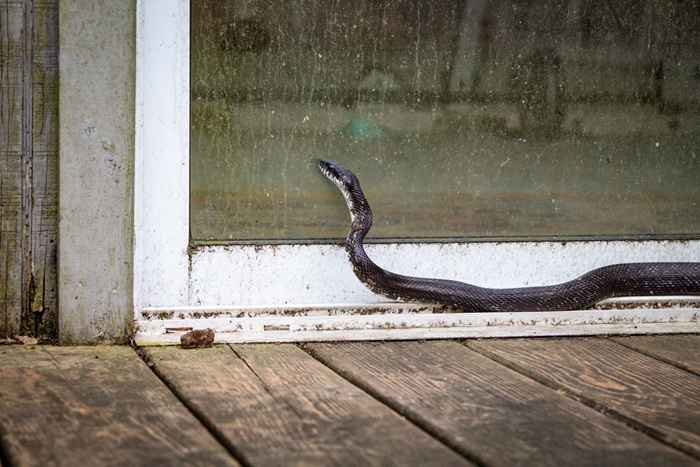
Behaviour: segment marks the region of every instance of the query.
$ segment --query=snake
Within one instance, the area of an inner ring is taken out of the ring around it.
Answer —
[[[579,310],[589,308],[602,300],[614,297],[667,296],[689,296],[700,295],[700,262],[639,262],[608,265],[591,270],[569,281],[551,285],[510,288],[488,288],[453,280],[407,276],[385,270],[372,261],[365,251],[364,240],[372,225],[373,219],[372,211],[357,177],[349,170],[334,161],[318,160],[319,171],[337,187],[344,197],[350,216],[350,229],[343,243],[356,277],[373,292],[398,301],[439,304],[467,311],[480,312],[510,312]]]

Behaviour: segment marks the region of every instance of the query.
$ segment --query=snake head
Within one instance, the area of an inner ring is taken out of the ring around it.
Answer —
[[[371,210],[362,190],[358,179],[351,171],[343,167],[335,161],[318,160],[318,165],[321,173],[335,185],[343,195],[350,213],[351,217],[353,223],[358,223],[358,228],[361,227],[368,229],[372,221],[372,215]]]
[[[336,162],[334,161],[318,160],[318,165],[322,174],[338,187],[341,191],[348,190],[352,187],[354,183],[357,183],[357,178],[352,172],[346,169]]]

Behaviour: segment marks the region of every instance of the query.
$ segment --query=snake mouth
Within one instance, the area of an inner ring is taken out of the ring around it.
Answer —
[[[319,159],[318,162],[318,166],[322,174],[334,184],[341,192],[346,193],[351,182],[352,174],[335,161],[331,161]]]
[[[333,161],[329,161],[318,159],[317,163],[320,170],[323,175],[332,181],[338,181],[341,179],[340,172],[338,169],[340,166]]]
[[[334,184],[343,194],[347,198],[347,183],[343,174],[348,171],[334,161],[330,161],[319,159],[318,162],[318,166],[322,174]]]
[[[322,160],[318,159],[318,166],[322,174],[332,182],[342,194],[350,214],[351,220],[354,221],[361,214],[360,207],[363,207],[371,216],[371,212],[359,185],[359,182],[352,172],[346,169],[335,161]],[[369,225],[371,225],[371,218],[369,218]]]

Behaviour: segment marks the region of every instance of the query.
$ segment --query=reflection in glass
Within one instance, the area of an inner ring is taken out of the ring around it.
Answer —
[[[700,1],[565,1],[291,0],[191,0],[191,230],[194,241],[261,240],[311,240],[343,237],[349,220],[341,197],[316,170],[315,158],[336,159],[359,175],[375,213],[374,238],[423,239],[486,237],[544,237],[682,235],[700,234]]]

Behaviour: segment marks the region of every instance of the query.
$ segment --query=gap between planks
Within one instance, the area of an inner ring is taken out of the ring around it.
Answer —
[[[423,420],[418,419],[400,405],[393,403],[387,403],[384,396],[377,391],[371,389],[367,390],[362,384],[358,384],[355,378],[348,374],[345,374],[315,355],[313,349],[317,345],[303,345],[301,346],[289,346],[292,347],[298,347],[304,350],[309,359],[314,361],[333,372],[333,374],[360,390],[368,396],[379,402],[389,410],[400,415],[414,426],[433,438],[456,451],[468,460],[483,465],[492,463],[488,462],[482,462],[477,454],[463,448],[455,449],[456,444],[440,434],[439,430],[435,430],[423,423]],[[149,365],[150,370],[164,383],[167,388],[184,406],[190,414],[198,419],[206,430],[224,447],[237,459],[245,465],[252,465],[245,461],[245,457],[233,454],[226,444],[221,442],[221,440],[212,429],[212,425],[204,422],[203,419],[206,418],[191,407],[172,386],[168,384],[168,381],[159,375],[154,367]],[[562,388],[557,385],[552,386],[542,382],[537,378],[533,378],[531,375],[525,374],[521,370],[502,363],[490,356],[486,356],[480,352],[475,353],[492,362],[494,365],[507,367],[509,372],[513,370],[524,378],[532,380],[533,384],[542,384],[556,390],[558,392],[562,392]],[[6,447],[2,438],[0,438],[0,463],[6,467],[13,464],[9,463]],[[425,346],[426,350],[434,346],[440,346],[449,345],[446,343],[420,342],[418,343],[406,343],[407,346]],[[477,343],[486,343],[490,342],[500,345],[509,341],[499,340],[491,340],[489,341],[472,341],[471,344]],[[538,339],[534,340],[530,339],[530,342],[543,341],[556,342],[565,340],[561,339]],[[575,394],[567,393],[567,398],[581,401]],[[593,408],[606,415],[610,415],[612,413],[604,408],[604,410]],[[566,339],[566,341],[574,344],[583,339]],[[466,347],[458,346],[469,352],[470,346],[470,342],[466,342]],[[613,342],[613,339],[584,339],[589,341],[593,340],[608,341]],[[337,344],[338,348],[342,348],[342,346],[354,346],[357,344]],[[370,348],[373,344],[361,344]],[[398,343],[390,343],[382,345],[393,345]],[[250,346],[246,349],[253,349],[256,347]],[[637,425],[630,428],[638,429]],[[57,351],[63,353],[60,347]],[[636,351],[627,349],[631,352],[637,353]],[[659,441],[658,437],[654,436],[655,440]],[[613,414],[611,418],[615,418],[614,411]],[[674,444],[670,445],[678,449]],[[89,350],[92,352],[98,351],[96,350]],[[664,365],[664,363],[658,362],[659,364]],[[70,349],[64,351],[68,353]],[[258,374],[257,378],[262,378]],[[646,434],[644,430],[640,430]],[[466,454],[462,453],[466,450]],[[147,359],[144,360],[148,363]]]
[[[700,334],[693,334],[681,335],[674,335],[634,336],[624,336],[610,337],[610,339],[619,344],[643,354],[661,361],[700,377]]]
[[[144,348],[159,375],[187,406],[208,420],[207,425],[217,427],[228,446],[237,445],[238,458],[251,465],[278,465],[281,455],[288,464],[339,465],[377,465],[417,463],[423,465],[469,465],[468,460],[356,386],[292,344],[265,344],[255,345],[217,346],[192,352],[171,347]]]
[[[165,376],[157,367],[157,366],[143,348],[137,347],[134,350],[138,356],[147,366],[152,372],[163,384],[178,400],[201,424],[229,453],[242,467],[252,467],[240,451],[233,444],[229,442],[221,431],[212,423],[208,419],[199,409],[188,401],[183,395]]]
[[[536,464],[541,465],[563,465],[585,462],[595,465],[615,465],[620,462],[634,461],[651,465],[666,465],[670,462],[678,465],[695,464],[693,459],[665,444],[650,440],[644,435],[620,422],[588,408],[531,378],[454,342],[424,342],[305,344],[306,350],[337,373],[405,416],[461,453],[488,465]],[[502,448],[506,439],[508,448]]]
[[[0,402],[3,460],[4,467],[20,465],[75,465],[86,460],[95,465],[131,465],[138,466],[170,464],[195,465],[239,465],[230,455],[156,377],[131,348],[120,346],[72,347],[8,346],[0,349],[0,394]]]
[[[559,393],[564,393],[566,397],[591,408],[604,416],[608,416],[613,420],[620,422],[629,429],[652,438],[671,448],[677,449],[691,455],[697,459],[698,455],[694,450],[669,440],[654,428],[623,415],[592,398],[583,397],[556,384],[552,384],[532,372],[524,371],[520,366],[511,364],[503,359],[488,352],[474,349],[468,342],[462,342],[468,348],[499,365],[503,366],[537,383],[545,386]],[[409,421],[419,429],[474,463],[484,465],[488,464],[472,451],[464,448],[428,425],[401,406],[394,403],[379,392],[374,390],[351,375],[331,364],[325,359],[320,357],[313,349],[313,344],[303,344],[295,346],[301,349],[313,359],[326,367],[336,375],[364,392],[391,410],[397,413]],[[205,416],[169,383],[167,378],[151,366],[151,368],[187,408],[229,451],[235,457],[245,465],[250,465],[231,443],[227,442],[224,435],[216,428],[216,424],[208,421]],[[264,384],[263,380],[237,352],[232,347],[228,346],[233,353],[244,362],[255,376]],[[557,341],[562,339],[546,339],[550,341]],[[645,355],[633,348],[632,351]],[[431,343],[421,343],[426,346]]]
[[[413,416],[400,406],[394,404],[379,392],[372,389],[346,372],[331,364],[327,359],[322,358],[317,354],[312,347],[313,343],[299,343],[295,345],[305,352],[311,357],[348,382],[363,391],[371,397],[398,414],[424,432],[437,440],[459,454],[472,463],[480,467],[484,467],[487,465],[484,460],[470,451],[465,449],[461,446],[439,432],[431,428],[420,419]]]
[[[656,369],[673,373],[679,378],[686,374],[700,389],[700,379],[693,373],[634,348],[617,343],[613,338],[597,337],[587,337],[574,340],[558,338],[542,339],[512,339],[502,340],[496,345],[493,339],[462,341],[466,347],[479,353],[510,369],[530,378],[628,426],[629,427],[681,452],[700,460],[700,449],[698,433],[693,433],[676,426],[663,426],[662,422],[655,423],[638,410],[634,400],[628,400],[625,404],[616,406],[614,398],[605,399],[605,384],[613,386],[618,383],[612,378],[600,382],[600,391],[586,391],[584,382],[574,384],[561,374],[575,366],[567,365],[565,361],[552,362],[533,351],[529,355],[527,346],[535,346],[538,341],[547,341],[550,345],[550,353],[557,358],[568,348],[582,348],[586,345],[600,343],[603,347],[608,346],[607,352],[599,352],[595,355],[605,358],[613,354],[616,348],[628,352],[628,356],[636,356],[647,360],[649,372]],[[686,403],[692,407],[686,407],[691,413],[698,412],[691,408],[700,404],[700,399],[693,400],[692,391],[681,397],[666,395],[666,399],[673,399],[681,404]],[[617,368],[618,372],[624,370],[633,377],[643,378],[651,375],[635,373],[621,365]],[[586,369],[592,368],[594,364],[588,361],[579,352],[578,359],[587,362]],[[674,405],[675,413],[686,412],[682,409]],[[598,375],[605,379],[608,375],[604,374],[605,367]],[[521,351],[516,347],[521,343],[526,348]],[[536,361],[542,362],[542,368],[537,368]],[[655,380],[657,386],[661,382],[659,378]],[[578,391],[575,386],[585,387]],[[651,393],[649,397],[659,393]],[[650,384],[646,389],[652,388]]]

